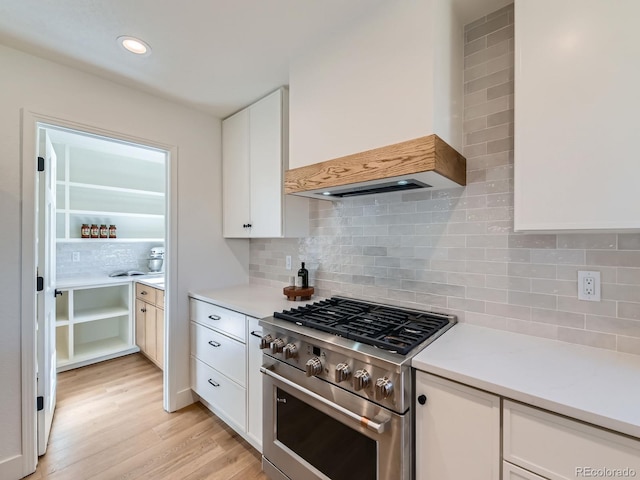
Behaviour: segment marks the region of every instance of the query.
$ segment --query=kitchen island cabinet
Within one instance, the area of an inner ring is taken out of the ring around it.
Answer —
[[[516,231],[619,230],[640,228],[640,191],[637,186],[638,174],[636,151],[636,121],[640,98],[638,87],[640,83],[640,49],[638,42],[630,41],[628,32],[635,30],[640,13],[640,2],[632,0],[613,2],[574,0],[515,0],[515,144],[514,225]]]
[[[288,94],[286,89],[281,88],[223,121],[222,128],[223,170],[223,236],[229,238],[260,238],[299,237],[308,235],[309,213],[308,199],[283,195],[283,175],[288,166]]]

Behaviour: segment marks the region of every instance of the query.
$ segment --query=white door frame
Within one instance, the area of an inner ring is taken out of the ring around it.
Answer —
[[[22,172],[21,247],[21,330],[22,426],[22,474],[15,478],[20,478],[33,472],[37,464],[36,359],[36,221],[35,188],[37,148],[37,123],[43,123],[160,149],[167,152],[166,179],[165,245],[167,253],[165,267],[166,302],[165,309],[165,365],[163,379],[163,408],[168,411],[174,411],[178,402],[174,370],[172,333],[177,323],[170,320],[177,317],[177,265],[177,223],[178,197],[177,193],[178,147],[155,140],[137,137],[115,130],[110,130],[69,120],[60,115],[43,113],[37,109],[22,108],[21,113],[21,158]]]

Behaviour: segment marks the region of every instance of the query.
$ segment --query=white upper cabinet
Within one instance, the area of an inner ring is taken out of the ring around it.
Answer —
[[[283,175],[288,166],[288,98],[286,89],[282,88],[223,121],[222,128],[223,173],[223,233],[226,238],[269,238],[303,236],[308,235],[308,200],[296,197],[285,197],[283,193]]]
[[[634,37],[640,12],[640,2],[633,0],[606,1],[595,0],[515,0],[515,229],[520,231],[617,230],[640,228],[640,189],[638,185],[640,163],[637,157],[637,117],[640,105],[640,44]]]
[[[223,176],[223,228],[225,237],[248,237],[247,225],[251,219],[250,204],[249,127],[249,110],[245,109],[224,120],[222,128]]]

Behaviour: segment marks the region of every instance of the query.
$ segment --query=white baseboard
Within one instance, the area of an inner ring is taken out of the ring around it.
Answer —
[[[4,480],[17,480],[29,475],[35,471],[35,465],[29,468],[25,471],[24,459],[22,455],[19,455],[0,461],[0,478]]]
[[[178,392],[176,396],[175,408],[170,411],[176,411],[181,409],[196,402],[198,399],[190,388],[188,388]]]

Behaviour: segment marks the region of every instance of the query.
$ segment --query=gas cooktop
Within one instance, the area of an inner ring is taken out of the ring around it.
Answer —
[[[275,312],[273,317],[303,326],[329,333],[405,355],[451,322],[451,316],[366,302],[342,297],[331,298],[281,312]]]

